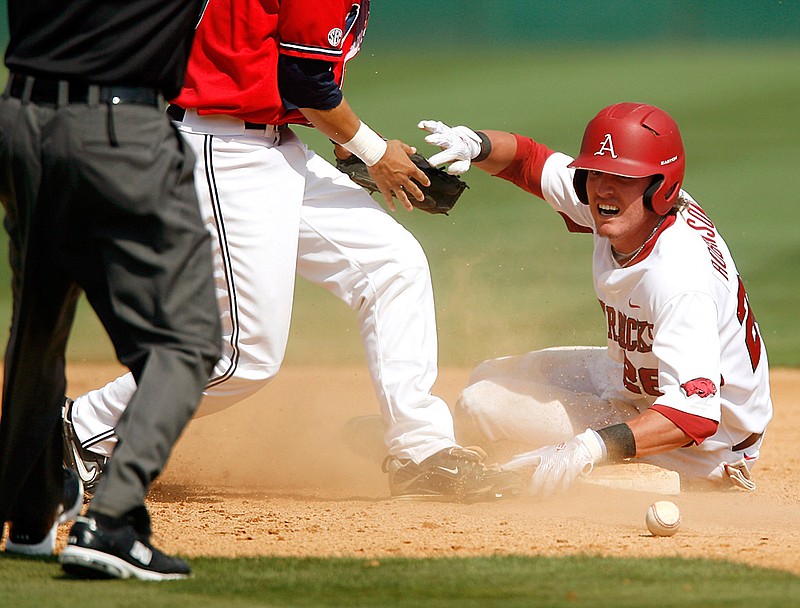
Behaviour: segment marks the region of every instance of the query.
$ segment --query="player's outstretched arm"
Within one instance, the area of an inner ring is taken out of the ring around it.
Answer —
[[[648,409],[626,422],[635,438],[636,457],[643,457],[678,449],[694,441],[694,438],[690,436],[673,422],[658,412]],[[714,430],[716,430],[716,424],[709,421]]]
[[[632,458],[667,452],[681,447],[693,441],[691,437],[663,415],[649,409],[625,423],[613,425],[596,431],[590,429],[561,444],[547,446],[515,456],[501,468],[508,470],[528,470],[531,475],[528,493],[533,496],[547,497],[556,493],[565,491],[580,477],[589,475],[595,466],[608,462],[620,462]]]
[[[432,165],[447,165],[447,172],[456,175],[465,173],[472,164],[493,175],[500,173],[513,161],[517,148],[516,138],[510,133],[499,131],[475,131],[465,126],[451,127],[439,121],[431,120],[419,121],[418,127],[430,134],[425,137],[425,142],[439,147],[442,151],[428,158]]]
[[[371,176],[384,197],[388,208],[395,211],[394,195],[408,211],[412,210],[413,206],[409,200],[408,194],[421,201],[425,197],[413,179],[426,186],[430,185],[430,179],[408,157],[417,150],[398,140],[384,140],[360,120],[344,98],[334,109],[324,110],[301,108],[301,112],[315,127],[332,140],[360,158],[366,163]]]

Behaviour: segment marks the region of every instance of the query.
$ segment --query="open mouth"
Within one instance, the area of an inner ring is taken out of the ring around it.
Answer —
[[[598,204],[598,211],[601,216],[611,217],[619,214],[620,210],[618,207],[612,205],[606,204]]]

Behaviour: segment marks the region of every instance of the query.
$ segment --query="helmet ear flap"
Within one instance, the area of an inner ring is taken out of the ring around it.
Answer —
[[[679,188],[679,182],[675,182],[666,192],[659,192],[664,186],[664,176],[656,175],[650,185],[646,190],[643,196],[643,203],[645,207],[659,215],[667,215],[672,208],[674,201],[677,197],[677,191]],[[656,197],[656,203],[652,202],[654,197]]]
[[[648,186],[643,195],[643,203],[646,208],[651,211],[655,211],[654,210],[652,202],[652,198],[658,190],[662,185],[664,181],[663,177],[659,175],[655,175],[650,185]]]
[[[583,169],[576,169],[573,178],[573,186],[579,201],[588,206],[588,197],[586,183],[587,185],[588,171]]]

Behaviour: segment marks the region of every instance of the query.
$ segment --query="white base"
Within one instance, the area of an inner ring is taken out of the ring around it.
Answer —
[[[627,464],[611,465],[597,467],[588,477],[579,479],[582,483],[618,489],[669,495],[679,495],[681,491],[680,475],[676,472],[652,465],[641,463],[625,463]]]

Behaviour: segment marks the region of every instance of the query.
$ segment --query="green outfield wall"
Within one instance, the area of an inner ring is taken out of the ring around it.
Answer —
[[[439,45],[504,45],[550,43],[666,41],[762,40],[800,39],[800,0],[622,0],[604,1],[582,0],[462,0],[452,1],[420,0],[373,0],[369,38],[371,47],[378,45],[412,47],[423,45],[434,48]],[[6,0],[1,0],[0,43],[5,46],[8,36]]]
[[[800,39],[800,0],[625,0],[605,1],[577,0],[520,0],[439,2],[422,0],[395,2],[377,0],[372,3],[372,15],[369,33],[371,45],[383,43],[391,46],[424,45],[431,47],[439,45],[511,45],[561,42],[565,43],[662,41],[771,40]]]

